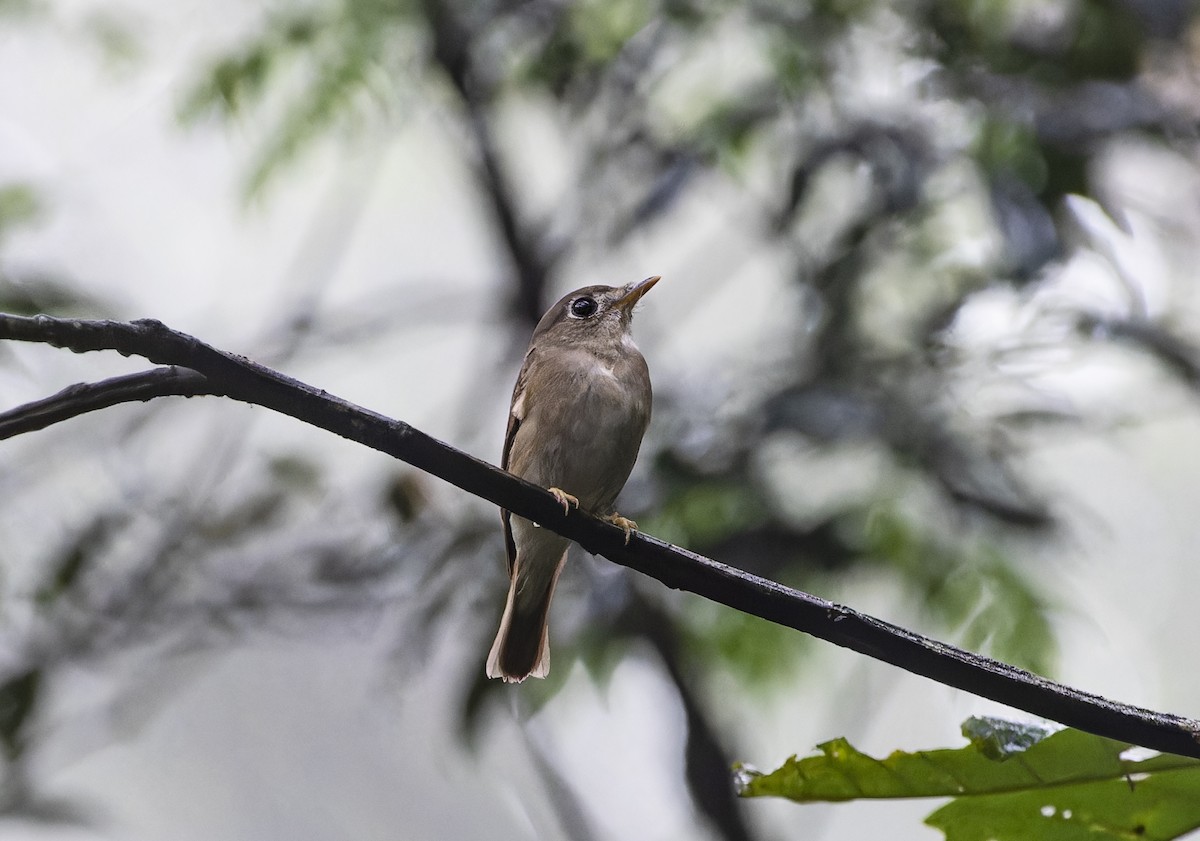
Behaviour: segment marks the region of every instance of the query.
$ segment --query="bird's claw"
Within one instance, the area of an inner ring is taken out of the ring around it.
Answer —
[[[619,527],[623,530],[625,538],[625,545],[629,544],[633,532],[637,530],[637,524],[634,520],[627,518],[615,513],[602,517],[603,520]]]
[[[552,487],[548,490],[562,506],[565,514],[568,513],[571,507],[579,508],[579,502],[576,497],[556,487]]]

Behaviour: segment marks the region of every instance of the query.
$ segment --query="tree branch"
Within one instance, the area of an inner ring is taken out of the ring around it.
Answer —
[[[549,269],[537,246],[537,237],[521,219],[516,194],[508,177],[493,135],[488,107],[490,97],[489,84],[472,71],[471,45],[475,34],[456,14],[450,3],[425,0],[421,6],[430,26],[433,60],[446,74],[464,108],[466,125],[472,136],[479,159],[478,179],[485,198],[489,203],[516,270],[517,294],[513,309],[525,324],[536,326],[547,304],[542,300]]]
[[[53,424],[90,412],[127,402],[148,401],[154,398],[166,396],[179,396],[218,395],[203,375],[195,371],[173,366],[169,366],[95,382],[71,385],[54,395],[0,413],[0,440],[42,429]]]
[[[625,546],[622,530],[577,509],[566,513],[551,494],[429,436],[412,427],[340,399],[239,356],[223,352],[150,319],[131,322],[67,320],[44,316],[24,317],[0,314],[0,338],[45,343],[79,352],[108,349],[199,372],[212,392],[275,410],[393,456],[578,542],[584,549],[655,578],[673,589],[685,590],[733,608],[809,634],[939,682],[1092,733],[1162,751],[1200,758],[1200,722],[1115,702],[1056,683],[1020,669],[920,635],[890,623],[742,571],[639,533]],[[146,390],[124,388],[127,400],[145,399]],[[100,396],[92,394],[92,405],[100,407]],[[102,382],[89,388],[102,391]]]

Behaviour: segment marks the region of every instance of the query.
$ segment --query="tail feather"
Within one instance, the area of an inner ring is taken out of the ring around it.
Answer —
[[[501,678],[506,682],[521,682],[527,677],[543,678],[549,673],[549,648],[547,624],[545,619],[550,599],[545,599],[546,610],[541,611],[541,615],[518,615],[514,610],[513,592],[515,587],[510,585],[509,595],[499,630],[490,651],[485,672],[489,678]]]
[[[545,678],[549,671],[548,613],[555,587],[567,555],[564,548],[551,576],[538,578],[527,574],[523,568],[525,559],[519,555],[514,566],[503,615],[498,632],[487,659],[486,673],[489,678],[500,678],[507,682],[522,682],[526,677]]]

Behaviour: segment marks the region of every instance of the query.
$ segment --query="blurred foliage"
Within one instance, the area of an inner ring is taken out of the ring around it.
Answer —
[[[47,574],[35,592],[35,599],[44,607],[49,607],[74,590],[86,570],[102,553],[114,533],[129,525],[127,519],[110,515],[101,514],[71,537],[59,550],[57,554],[48,556],[46,566]]]
[[[920,531],[894,513],[878,510],[869,513],[864,531],[866,540],[865,553],[893,568],[908,587],[916,603],[924,605],[938,624],[957,631],[957,643],[973,651],[987,650],[998,658],[1041,674],[1053,673],[1056,645],[1050,619],[1053,603],[1041,586],[1021,573],[1006,555],[990,544],[972,546],[964,541],[947,541],[932,533]]]
[[[304,77],[263,146],[246,182],[247,195],[256,196],[281,167],[293,161],[306,147],[336,127],[349,133],[364,112],[377,116],[392,109],[396,91],[390,78],[405,71],[399,60],[403,45],[413,40],[403,29],[412,11],[407,4],[372,0],[348,0],[344,2],[276,14],[265,26],[263,35],[236,53],[220,58],[181,104],[180,117],[187,124],[205,117],[233,118],[262,105],[275,86],[288,79],[288,70],[298,70]]]
[[[701,480],[681,484],[669,491],[665,490],[651,517],[641,524],[643,529],[670,542],[686,546],[710,546],[758,526],[767,520],[768,515],[761,500],[755,498],[752,489],[722,482]]]
[[[10,272],[0,262],[0,311],[21,315],[50,314],[48,315],[102,317],[114,312],[111,304],[80,288],[72,279],[38,272]]]
[[[23,182],[0,183],[0,311],[22,315],[46,314],[102,316],[110,312],[109,307],[70,279],[40,270],[19,269],[7,265],[3,259],[3,247],[14,231],[35,226],[44,220],[48,213],[44,200],[34,184]]]
[[[101,10],[89,16],[84,22],[84,30],[99,50],[103,60],[110,68],[130,70],[136,68],[145,58],[144,49],[139,32],[127,17],[109,10]]]
[[[30,718],[35,709],[43,674],[37,669],[31,669],[7,678],[0,686],[0,738],[3,742],[7,759],[12,762],[18,759],[25,747],[27,727]]]
[[[822,755],[798,759],[794,756],[776,771],[764,774],[744,766],[738,772],[742,797],[777,796],[803,803],[883,798],[948,797],[952,801],[931,814],[925,822],[942,831],[948,841],[1057,841],[1142,838],[1168,841],[1200,828],[1200,806],[1194,794],[1200,783],[1200,764],[1197,760],[1165,754],[1137,760],[1126,755],[1132,745],[1069,729],[1049,733],[1043,725],[972,718],[962,726],[971,743],[963,748],[908,752],[897,751],[881,761],[861,753],[842,738],[818,746]]]
[[[0,185],[0,237],[4,236],[10,228],[31,222],[38,217],[41,207],[40,203],[32,186],[23,183]]]
[[[1045,594],[1025,550],[1057,538],[1057,505],[1030,480],[1022,449],[1030,425],[1082,421],[961,338],[957,326],[985,295],[1026,303],[1050,274],[1085,246],[1064,211],[1064,196],[1109,207],[1097,180],[1106,151],[1129,138],[1195,157],[1195,4],[1181,0],[1077,0],[1073,2],[818,0],[616,0],[311,0],[274,3],[256,30],[198,67],[177,111],[185,124],[230,123],[259,140],[245,176],[246,195],[260,196],[321,144],[353,144],[398,132],[411,113],[433,113],[470,178],[481,216],[492,226],[514,348],[523,346],[538,316],[583,267],[643,254],[663,231],[690,237],[696,310],[722,284],[747,283],[744,266],[767,254],[777,300],[745,366],[731,350],[719,377],[656,379],[655,420],[626,509],[650,533],[793,586],[850,593],[865,580],[894,590],[895,620],[1045,673],[1054,667],[1053,594]],[[353,492],[324,493],[321,463],[286,451],[247,466],[239,427],[226,451],[199,453],[178,485],[138,500],[131,517],[79,516],[63,546],[45,550],[33,590],[72,655],[172,634],[207,643],[279,618],[402,607],[406,664],[427,655],[447,622],[485,650],[500,609],[499,530],[492,512],[446,510],[421,476],[405,471]],[[603,684],[626,656],[650,657],[678,696],[689,726],[685,774],[699,811],[725,840],[754,837],[727,788],[726,706],[752,703],[796,679],[808,646],[802,637],[751,617],[666,594],[632,576],[590,569],[575,636],[556,630],[552,679],[520,690],[535,705],[551,699],[576,661]],[[1129,342],[1190,384],[1197,380],[1196,356],[1183,330],[1139,318],[1140,312],[1098,314],[1059,307],[1052,316],[1080,327],[1028,342],[1073,351],[1090,342]],[[100,306],[66,280],[0,268],[0,310],[92,313]],[[525,139],[519,117],[532,106],[547,115],[570,173],[549,199],[518,164]],[[178,416],[152,407],[135,423],[96,436],[142,457],[158,435],[173,439]],[[502,695],[474,661],[462,679],[463,732],[473,734]],[[9,675],[9,751],[38,694],[27,664]],[[28,186],[0,189],[0,234],[38,219],[39,204]],[[136,28],[98,18],[96,36],[116,54],[137,57]],[[321,325],[312,295],[288,315],[296,325]],[[486,370],[469,404],[481,406],[501,378]],[[372,300],[362,333],[378,334],[386,303]],[[739,679],[745,698],[718,694],[726,675]]]
[[[0,0],[0,15],[21,16],[27,16],[31,17],[45,12],[45,4],[44,0]]]
[[[802,651],[809,643],[809,639],[783,626],[707,602],[695,601],[688,604],[679,617],[687,655],[685,662],[698,671],[720,663],[740,682],[753,692],[783,688],[796,679]]]

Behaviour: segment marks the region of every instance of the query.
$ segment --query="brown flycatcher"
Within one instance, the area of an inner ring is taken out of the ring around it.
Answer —
[[[613,503],[630,474],[650,418],[652,394],[647,364],[631,338],[632,312],[639,299],[660,279],[656,276],[621,287],[591,286],[569,293],[548,310],[537,325],[514,388],[501,464],[509,472],[550,490],[567,511],[572,505],[592,512],[625,529],[627,543],[636,523],[612,512]],[[555,585],[566,558],[569,539],[502,510],[510,584],[502,620],[486,664],[487,676],[517,683],[530,676],[544,678],[549,672],[548,612]]]

